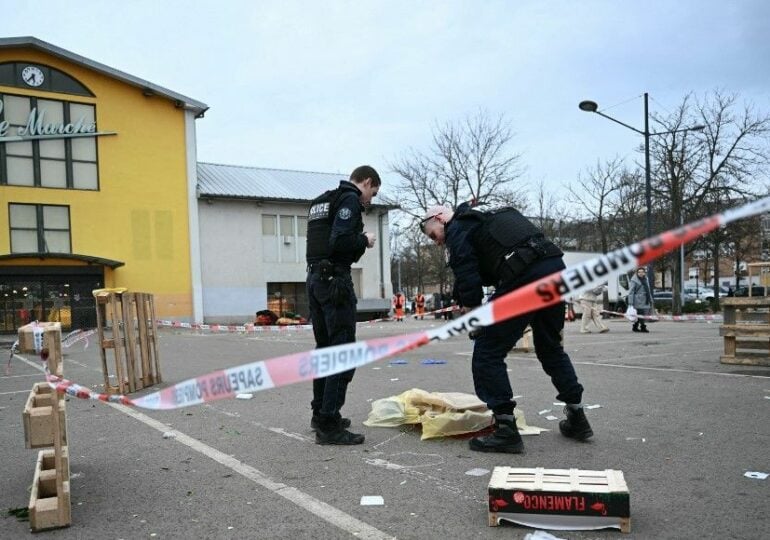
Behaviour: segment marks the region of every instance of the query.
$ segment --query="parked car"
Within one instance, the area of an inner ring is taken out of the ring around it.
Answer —
[[[751,297],[757,296],[758,297],[766,296],[770,292],[770,288],[766,288],[762,286],[751,286]],[[745,297],[749,296],[749,290],[748,286],[744,286],[736,289],[734,296],[739,297]]]
[[[673,304],[673,291],[668,291],[658,290],[653,293],[653,299],[655,303],[659,302],[665,304]],[[686,294],[682,294],[684,303],[692,302],[695,299]]]
[[[693,299],[696,301],[700,300],[702,301],[704,300],[709,301],[714,299],[715,295],[714,289],[709,287],[688,287],[690,286],[684,288],[684,294],[688,297]]]

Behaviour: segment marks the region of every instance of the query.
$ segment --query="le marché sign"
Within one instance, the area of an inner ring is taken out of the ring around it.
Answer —
[[[39,111],[34,107],[27,116],[26,126],[11,126],[7,120],[0,121],[0,143],[9,142],[16,142],[45,139],[54,139],[101,136],[106,135],[115,135],[115,132],[97,132],[95,122],[86,122],[83,116],[77,121],[69,123],[54,123],[45,121],[45,111]],[[3,103],[0,99],[0,114],[3,110]]]

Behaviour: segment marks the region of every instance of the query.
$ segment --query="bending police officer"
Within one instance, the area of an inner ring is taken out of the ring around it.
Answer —
[[[565,268],[560,250],[543,235],[541,231],[515,209],[506,208],[493,212],[480,212],[463,203],[455,212],[444,206],[431,207],[420,224],[422,231],[437,244],[446,246],[455,280],[454,294],[464,313],[482,304],[483,286],[496,286],[490,301],[517,288]],[[564,402],[566,418],[559,425],[562,435],[578,440],[584,440],[594,435],[581,405],[583,386],[579,383],[570,359],[562,347],[561,334],[564,324],[565,305],[561,303],[477,330],[472,359],[472,373],[476,394],[494,412],[495,430],[491,435],[473,438],[469,443],[472,451],[518,453],[523,452],[523,442],[517,428],[514,415],[515,403],[505,363],[505,357],[521,337],[527,325],[532,327],[536,355],[558,392],[557,399]]]
[[[306,284],[313,330],[317,348],[321,348],[355,341],[357,299],[355,295],[351,274],[351,264],[358,261],[366,249],[374,246],[375,234],[363,231],[362,210],[378,192],[381,181],[375,168],[365,165],[357,168],[351,173],[349,181],[341,181],[337,188],[326,192],[312,202],[308,216],[306,259],[309,267]],[[316,431],[316,444],[354,445],[364,443],[364,435],[349,432],[350,420],[342,417],[340,411],[345,401],[347,388],[356,370],[352,369],[338,374],[313,379],[313,390],[311,427]]]

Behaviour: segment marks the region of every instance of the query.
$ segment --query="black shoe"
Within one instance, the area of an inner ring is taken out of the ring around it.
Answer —
[[[338,426],[334,429],[327,431],[319,429],[316,432],[316,444],[323,445],[355,445],[362,444],[366,437],[362,434],[354,434]]]
[[[640,332],[639,328],[635,326],[633,328],[632,326],[632,331],[635,332]]]
[[[470,449],[475,451],[486,452],[510,453],[515,454],[522,453],[524,450],[523,442],[516,426],[514,415],[495,415],[495,431],[490,435],[473,438],[469,442]]]
[[[311,430],[316,431],[318,430],[320,423],[320,417],[317,415],[313,415],[310,424]],[[348,429],[351,425],[351,420],[348,418],[340,418],[340,425],[342,429]]]
[[[572,438],[579,441],[583,441],[593,436],[593,432],[586,418],[583,408],[573,409],[569,407],[563,408],[568,419],[560,421],[559,426],[561,433],[566,437]]]
[[[640,331],[640,332],[645,333],[649,333],[649,331],[646,327],[642,327]]]

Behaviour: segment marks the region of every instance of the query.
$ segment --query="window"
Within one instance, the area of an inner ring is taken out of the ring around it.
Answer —
[[[268,215],[266,214],[262,216],[262,232],[263,236],[274,236],[277,234],[276,217],[275,215]]]
[[[9,216],[12,253],[71,253],[69,206],[55,205],[16,204],[12,203],[9,206]]]
[[[98,190],[98,165],[96,137],[55,137],[12,142],[0,142],[0,185],[11,185],[67,189]],[[0,94],[0,122],[6,126],[4,137],[14,137],[32,121],[40,126],[95,125],[95,105],[4,94]]]

